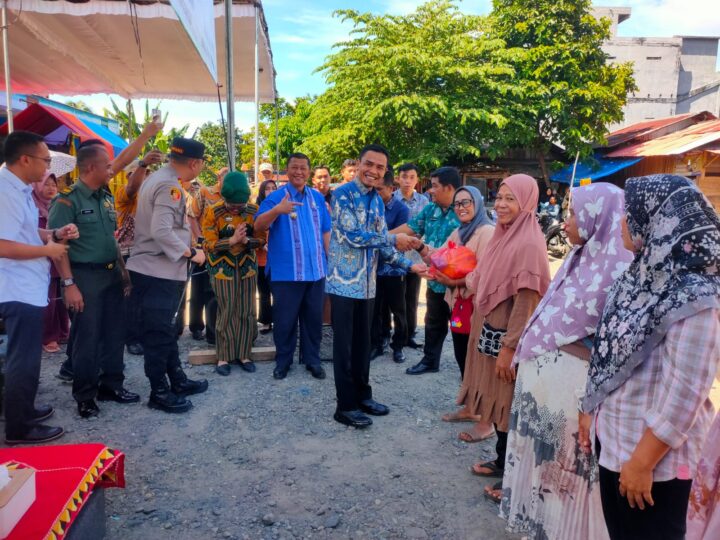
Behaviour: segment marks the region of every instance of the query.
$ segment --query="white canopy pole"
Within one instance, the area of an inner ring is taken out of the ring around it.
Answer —
[[[256,2],[255,7],[255,58],[254,62],[255,68],[255,77],[254,81],[255,95],[255,120],[254,155],[254,178],[255,182],[259,182],[259,67],[259,7]]]
[[[225,0],[226,43],[226,58],[227,62],[226,69],[226,91],[227,113],[227,142],[229,169],[231,172],[235,170],[236,159],[235,150],[235,135],[234,94],[233,35],[232,0]]]
[[[4,69],[6,100],[6,109],[8,128],[8,133],[12,133],[14,129],[13,121],[12,102],[12,88],[10,75],[9,54],[9,47],[7,13],[7,0],[3,0],[2,11],[2,21]]]

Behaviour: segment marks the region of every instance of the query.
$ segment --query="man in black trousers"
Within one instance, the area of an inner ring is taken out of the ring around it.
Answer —
[[[373,423],[366,414],[380,416],[388,414],[389,408],[373,400],[369,379],[370,345],[370,329],[374,303],[377,265],[381,253],[389,264],[414,272],[426,272],[426,265],[414,265],[397,251],[413,249],[419,245],[418,241],[405,234],[392,235],[388,233],[385,218],[385,205],[374,188],[382,183],[388,164],[388,151],[380,145],[369,145],[361,151],[357,175],[354,179],[335,189],[332,200],[332,219],[326,291],[330,296],[332,311],[334,376],[338,403],[334,418],[337,422],[357,428],[365,428]]]

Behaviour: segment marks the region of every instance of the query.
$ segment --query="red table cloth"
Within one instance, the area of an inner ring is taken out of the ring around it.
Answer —
[[[91,494],[95,487],[124,487],[124,454],[100,444],[80,444],[78,445],[66,445],[0,449],[0,464],[5,464],[11,467],[31,467],[36,469],[36,500],[31,506],[11,532],[7,540],[31,540],[40,539],[59,540],[63,538]]]

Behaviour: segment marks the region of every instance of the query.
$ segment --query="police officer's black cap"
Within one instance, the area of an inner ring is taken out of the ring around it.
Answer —
[[[170,151],[170,156],[182,157],[190,159],[204,159],[205,145],[198,141],[187,138],[177,137],[173,139]]]

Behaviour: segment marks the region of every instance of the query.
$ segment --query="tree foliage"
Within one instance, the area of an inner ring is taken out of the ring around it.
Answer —
[[[353,39],[341,44],[319,69],[330,86],[316,101],[306,122],[307,135],[301,147],[315,159],[320,159],[336,167],[346,158],[355,156],[364,144],[378,142],[391,149],[395,161],[414,160],[428,169],[458,156],[500,153],[506,145],[503,130],[510,120],[511,106],[520,96],[503,42],[488,35],[488,26],[486,17],[461,14],[455,4],[448,0],[434,0],[421,6],[413,13],[405,16],[377,15],[349,10],[337,11],[336,15],[354,24]]]
[[[201,172],[199,177],[200,181],[207,185],[214,185],[217,181],[216,174],[221,168],[228,165],[228,158],[225,131],[220,123],[207,122],[195,131],[194,138],[199,141],[205,144],[207,167]],[[254,154],[254,143],[250,135],[245,135],[236,128],[235,135],[236,171],[241,169],[243,162],[243,155],[248,153],[247,147],[252,146]]]
[[[591,0],[494,0],[491,18],[491,35],[505,42],[522,96],[504,129],[516,146],[534,148],[541,157],[551,141],[557,143],[573,154],[588,155],[591,151],[591,144],[603,141],[607,125],[622,120],[627,94],[635,88],[631,63],[619,64],[608,63],[608,56],[602,49],[603,41],[609,37],[609,20],[599,21],[591,14]]]
[[[276,152],[279,148],[279,160],[282,166],[289,155],[299,150],[305,139],[311,131],[308,124],[310,115],[315,103],[316,97],[307,96],[298,98],[292,104],[282,98],[278,98],[278,124],[277,135],[275,128],[275,105],[261,105],[261,118],[265,121],[261,126],[261,134],[262,136],[262,126],[265,126],[266,134],[264,150],[274,164],[277,158]]]

